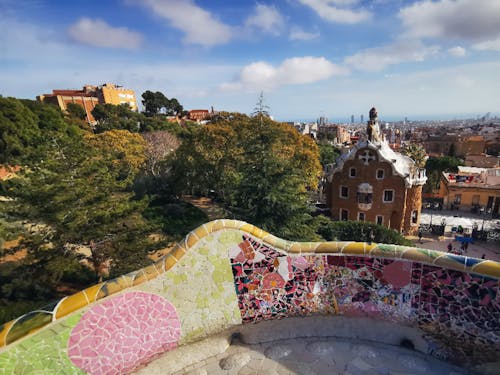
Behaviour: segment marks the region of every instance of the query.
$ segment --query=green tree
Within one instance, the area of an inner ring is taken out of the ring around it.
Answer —
[[[139,132],[141,125],[145,118],[144,116],[130,109],[129,105],[123,104],[124,105],[102,104],[97,104],[92,111],[92,114],[97,122],[94,128],[95,133],[101,133],[110,130],[127,130],[131,132]]]
[[[148,90],[142,94],[142,103],[144,107],[144,113],[148,116],[152,116],[157,115],[163,113],[167,115],[177,115],[183,113],[183,107],[176,98],[168,99],[163,93],[159,92],[153,92]]]
[[[405,155],[409,157],[414,161],[416,166],[419,168],[424,168],[426,164],[426,160],[428,159],[427,154],[423,146],[413,143],[409,143],[405,144],[401,151],[403,155]]]
[[[463,165],[463,161],[457,158],[449,156],[445,156],[443,157],[431,157],[427,159],[425,166],[426,170],[426,174],[428,179],[426,183],[423,188],[423,192],[431,192],[439,188],[440,180],[440,176],[442,172],[449,172],[456,173],[458,170],[458,166]]]
[[[66,122],[62,113],[57,107],[51,105],[29,100],[21,100],[13,98],[0,98],[0,163],[9,164],[25,164],[39,157],[44,148],[62,136],[66,136],[73,137],[78,131],[78,127],[70,123]]]
[[[325,168],[325,166],[329,164],[333,164],[338,156],[340,155],[340,151],[335,147],[329,143],[325,141],[319,141],[318,144],[320,155],[320,162],[323,168]]]
[[[118,265],[123,269],[134,270],[148,261],[145,256],[152,244],[148,244],[147,232],[152,230],[142,216],[147,204],[146,199],[136,200],[130,188],[139,170],[144,162],[144,142],[140,136],[126,131],[114,131],[77,138],[62,140],[47,153],[44,158],[23,171],[19,178],[8,181],[8,194],[12,199],[12,212],[31,222],[43,224],[37,235],[25,238],[24,245],[29,249],[32,262],[38,262],[43,270],[51,269],[52,286],[58,282],[66,271],[74,267],[76,261],[85,255],[68,250],[71,245],[83,246],[89,249],[88,261],[92,263],[98,277],[103,277],[103,266],[109,263],[112,270]]]
[[[0,163],[19,163],[30,157],[30,148],[36,148],[42,139],[42,133],[38,126],[38,117],[19,100],[12,98],[0,98]]]
[[[277,235],[292,239],[311,239],[315,236],[308,207],[309,189],[316,189],[321,171],[318,148],[310,137],[300,135],[294,128],[286,124],[277,123],[265,116],[248,117],[243,115],[225,114],[218,117],[216,122],[202,127],[181,145],[175,155],[172,182],[177,184],[177,189],[183,192],[206,194],[212,189],[216,195],[237,217],[270,231]]]
[[[356,221],[333,221],[325,218],[319,223],[318,234],[322,236],[326,241],[350,241],[371,242],[409,246],[412,246],[412,242],[404,238],[401,234],[394,230],[372,223]]]
[[[142,95],[142,103],[144,107],[144,113],[149,116],[151,116],[159,114],[162,108],[166,107],[168,104],[168,100],[164,94],[160,92],[153,92],[147,89]]]
[[[85,120],[86,116],[86,114],[85,110],[80,104],[74,103],[68,103],[67,107],[67,111],[70,117],[70,118],[74,118],[82,120]]]

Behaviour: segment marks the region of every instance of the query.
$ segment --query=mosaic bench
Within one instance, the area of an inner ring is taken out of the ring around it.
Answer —
[[[0,327],[0,374],[46,373],[51,374],[116,374],[129,373],[166,353],[237,327],[269,320],[310,316],[362,318],[418,330],[422,343],[416,349],[467,368],[474,368],[498,361],[500,350],[500,263],[417,248],[372,243],[344,242],[291,242],[276,237],[250,224],[234,220],[217,220],[203,225],[192,232],[166,256],[154,264],[138,271],[90,287],[41,310],[33,311]]]

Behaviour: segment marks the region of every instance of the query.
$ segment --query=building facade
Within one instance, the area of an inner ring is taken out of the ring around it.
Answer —
[[[331,210],[331,217],[336,220],[353,220],[373,222],[406,234],[417,234],[419,225],[422,199],[422,187],[426,181],[425,170],[417,168],[413,160],[392,150],[385,139],[381,140],[376,109],[372,108],[368,122],[366,139],[360,141],[349,151],[340,156],[335,165],[327,172],[327,203]]]
[[[460,166],[458,173],[448,173],[444,172],[441,174],[439,195],[443,198],[443,203],[446,208],[466,211],[483,212],[486,214],[490,214],[494,217],[499,217],[500,199],[500,168],[487,168],[465,167]]]
[[[43,94],[36,97],[39,101],[59,106],[60,109],[65,112],[69,103],[81,105],[85,111],[86,115],[86,121],[90,124],[97,123],[92,115],[92,111],[97,104],[107,104],[120,105],[127,104],[132,110],[137,111],[138,109],[135,94],[133,90],[128,89],[109,83],[99,86],[87,85],[81,90],[53,90],[51,94]]]
[[[482,136],[478,136],[455,134],[447,134],[445,135],[429,135],[426,139],[422,141],[422,144],[428,154],[435,156],[442,156],[449,155],[453,156],[464,157],[469,154],[480,154],[485,152],[486,148],[486,141]]]
[[[319,124],[318,127],[318,138],[325,138],[332,141],[337,144],[350,143],[350,135],[346,128],[343,126],[335,124]]]
[[[193,110],[188,111],[188,118],[189,120],[198,122],[205,121],[210,119],[213,113],[212,114],[209,110],[203,109],[197,109]]]

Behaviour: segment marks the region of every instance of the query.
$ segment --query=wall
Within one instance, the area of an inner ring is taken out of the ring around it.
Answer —
[[[135,93],[133,90],[117,86],[113,84],[108,83],[101,86],[96,90],[102,97],[102,102],[117,105],[126,104],[130,106],[132,110],[136,111],[138,110]]]
[[[359,317],[384,321],[397,326],[418,329],[425,344],[419,348],[435,356],[471,367],[496,360],[500,347],[500,295],[499,290],[500,264],[492,261],[469,258],[427,250],[390,245],[347,242],[335,243],[294,243],[277,238],[249,224],[232,220],[220,220],[205,224],[193,232],[166,257],[152,266],[89,288],[42,310],[28,314],[0,328],[0,344],[5,346],[0,353],[0,373],[76,373],[107,374],[128,372],[181,345],[191,343],[239,325],[275,319],[313,315]]]
[[[376,215],[383,215],[383,225],[394,229],[399,232],[402,228],[403,222],[403,215],[405,211],[405,183],[403,178],[397,175],[394,175],[392,167],[389,163],[379,161],[377,153],[369,148],[361,148],[356,154],[353,160],[346,160],[341,171],[334,174],[332,181],[328,186],[329,201],[332,217],[338,221],[340,218],[340,209],[345,209],[349,211],[349,220],[358,220],[358,212],[365,212],[365,221],[376,223]],[[364,182],[369,183],[373,189],[373,196],[371,208],[365,211],[360,209],[357,202],[357,193],[359,184]],[[369,150],[376,159],[367,166],[359,158],[366,150]],[[394,201],[391,203],[382,202],[385,189],[390,189],[394,190]],[[346,199],[340,197],[340,186],[346,186],[349,190],[349,197]],[[384,179],[376,179],[376,171],[379,169],[384,170]],[[356,177],[350,177],[350,168],[355,168],[357,172]]]
[[[417,235],[420,222],[421,211],[422,203],[422,186],[414,186],[407,189],[407,190],[404,221],[403,228],[404,233],[408,235]],[[412,217],[412,212],[416,210],[417,212],[417,222],[413,224]]]

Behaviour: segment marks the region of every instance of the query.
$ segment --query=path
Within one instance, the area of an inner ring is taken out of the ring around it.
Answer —
[[[209,198],[205,197],[198,197],[187,195],[185,195],[180,198],[184,201],[189,203],[198,208],[208,215],[209,221],[225,218],[228,218],[232,215],[223,208]]]

